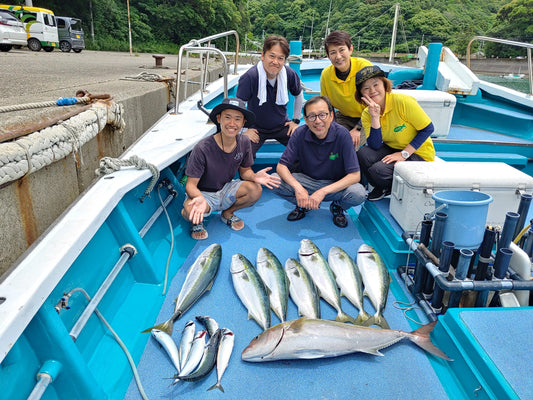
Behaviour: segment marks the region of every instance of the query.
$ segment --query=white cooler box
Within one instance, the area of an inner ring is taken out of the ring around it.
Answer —
[[[522,193],[533,194],[533,177],[526,174],[504,163],[488,162],[409,162],[398,162],[395,167],[390,203],[390,213],[400,225],[404,231],[411,231],[420,230],[420,223],[426,213],[434,212],[435,204],[431,194],[441,190],[474,190],[483,192],[492,196],[493,200],[489,207],[487,219],[487,224],[503,226],[508,211],[517,212]]]
[[[434,137],[445,137],[448,135],[453,115],[454,109],[456,105],[456,97],[450,93],[434,90],[415,90],[393,89],[394,92],[406,94],[416,99],[418,103],[430,118],[434,126],[434,131],[431,136]]]

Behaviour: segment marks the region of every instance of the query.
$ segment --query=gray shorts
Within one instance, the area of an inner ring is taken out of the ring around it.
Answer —
[[[226,210],[234,204],[236,200],[236,193],[241,185],[244,181],[239,179],[237,180],[233,180],[225,184],[223,188],[216,192],[212,192],[200,191],[206,200],[210,208],[209,212],[204,214],[204,218],[208,216],[213,212]]]

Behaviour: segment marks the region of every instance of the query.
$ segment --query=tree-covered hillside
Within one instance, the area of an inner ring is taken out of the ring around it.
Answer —
[[[533,0],[356,0],[129,0],[130,9],[133,47],[135,51],[174,52],[182,45],[193,39],[232,29],[239,31],[242,48],[258,50],[264,36],[273,33],[284,35],[289,40],[302,40],[305,48],[319,49],[327,30],[343,29],[351,33],[356,51],[389,51],[396,3],[400,4],[400,14],[396,44],[396,52],[413,53],[420,44],[427,44],[432,41],[442,42],[456,52],[464,54],[468,41],[475,35],[483,35],[528,42],[533,42]],[[33,5],[52,9],[56,15],[74,16],[83,19],[88,47],[96,49],[128,50],[128,31],[127,0],[33,0]],[[494,46],[488,46],[484,49],[500,56],[524,54]],[[13,4],[24,4],[23,0],[5,0]]]

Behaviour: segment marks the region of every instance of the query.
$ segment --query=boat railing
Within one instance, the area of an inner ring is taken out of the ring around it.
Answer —
[[[239,45],[239,38],[238,33],[234,30],[233,30],[198,39],[193,39],[188,43],[180,47],[177,65],[176,92],[176,98],[175,113],[179,113],[179,104],[181,80],[181,74],[184,51],[186,55],[187,68],[185,70],[184,85],[184,94],[183,99],[188,97],[187,88],[190,83],[188,77],[188,70],[189,54],[200,54],[203,58],[205,55],[205,63],[201,62],[200,87],[200,93],[201,99],[199,102],[199,107],[202,108],[203,102],[203,95],[207,83],[207,77],[209,60],[209,56],[214,53],[221,56],[223,62],[224,94],[226,98],[228,94],[228,63],[225,54],[219,49],[213,47],[211,43],[213,40],[234,35],[236,41],[236,45],[234,65],[234,73],[237,73]]]
[[[470,69],[470,51],[471,45],[474,41],[478,40],[482,41],[486,41],[520,47],[526,48],[527,53],[528,65],[529,89],[529,95],[533,95],[533,73],[532,52],[533,44],[529,43],[515,41],[503,39],[489,37],[483,36],[474,36],[468,44],[467,49],[467,65]]]

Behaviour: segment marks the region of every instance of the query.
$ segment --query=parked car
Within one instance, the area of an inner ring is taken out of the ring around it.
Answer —
[[[61,51],[66,52],[70,52],[71,49],[77,53],[81,52],[85,48],[84,37],[84,33],[82,27],[82,22],[80,19],[68,17],[56,16],[57,28],[58,28],[59,44]]]
[[[9,51],[14,46],[21,46],[27,44],[27,34],[21,21],[20,21],[9,11],[0,9],[0,51],[5,52]]]
[[[42,49],[47,52],[51,52],[54,48],[58,47],[58,36],[54,12],[50,10],[38,7],[24,6],[19,6],[0,4],[0,9],[12,12],[15,17],[21,21],[27,34],[25,44],[31,51],[39,51]]]

